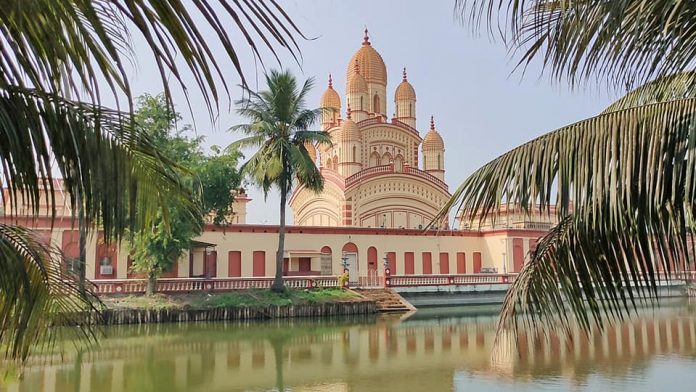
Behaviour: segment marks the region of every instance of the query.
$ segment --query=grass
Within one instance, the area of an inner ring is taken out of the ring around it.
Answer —
[[[288,289],[282,293],[277,293],[263,289],[254,289],[234,291],[225,293],[193,293],[168,295],[164,294],[157,294],[149,297],[141,295],[113,296],[101,297],[107,308],[118,309],[162,309],[195,308],[244,307],[298,305],[317,303],[355,301],[361,297],[350,291],[334,288],[308,290]]]

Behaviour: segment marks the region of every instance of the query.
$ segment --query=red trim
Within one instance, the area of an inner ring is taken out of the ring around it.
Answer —
[[[242,273],[241,266],[241,251],[228,251],[228,277],[241,277]]]
[[[414,252],[405,252],[404,255],[404,274],[407,275],[412,275],[415,273],[414,260]]]
[[[445,252],[441,252],[439,258],[439,273],[442,274],[449,274],[449,253]]]
[[[422,274],[425,275],[431,275],[432,273],[432,256],[431,252],[422,252]]]
[[[505,234],[510,236],[525,237],[537,237],[541,234],[547,233],[543,231],[535,231],[523,229],[513,229],[497,230],[494,232],[481,232],[469,230],[442,230],[438,231],[434,230],[427,231],[415,229],[369,228],[361,227],[335,227],[313,226],[286,226],[286,233],[291,234],[324,234],[347,235],[393,235],[434,237],[438,236],[445,237],[482,237]],[[226,226],[218,226],[211,224],[207,224],[204,229],[205,232],[242,233],[278,233],[278,225],[245,224],[237,224]]]
[[[473,255],[473,272],[476,274],[480,273],[482,268],[482,261],[481,252],[474,252]]]

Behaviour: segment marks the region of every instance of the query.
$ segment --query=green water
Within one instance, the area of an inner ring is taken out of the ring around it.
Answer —
[[[496,315],[490,308],[467,310],[452,308],[422,311],[408,317],[366,317],[314,321],[302,320],[263,322],[128,326],[105,328],[108,337],[99,347],[89,352],[79,353],[68,350],[63,357],[49,356],[32,359],[21,382],[11,382],[0,387],[4,391],[102,391],[106,392],[137,391],[259,391],[278,390],[301,391],[461,391],[556,390],[631,391],[654,390],[676,391],[696,389],[696,310],[694,304],[678,302],[654,311],[643,311],[640,317],[589,338],[578,334],[571,340],[556,335],[547,340],[524,334],[517,337],[517,351],[503,350],[491,355]]]

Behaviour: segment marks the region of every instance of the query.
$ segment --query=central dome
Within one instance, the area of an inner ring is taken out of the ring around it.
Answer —
[[[352,75],[356,72],[354,64],[357,62],[360,73],[367,83],[376,83],[386,87],[387,83],[387,74],[385,64],[381,56],[371,45],[369,40],[368,32],[366,28],[364,40],[361,47],[352,57],[348,64],[347,73],[347,81],[351,80]]]

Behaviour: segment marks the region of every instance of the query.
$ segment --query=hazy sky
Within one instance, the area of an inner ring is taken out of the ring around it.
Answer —
[[[423,1],[298,0],[281,2],[297,24],[312,40],[300,41],[302,59],[299,65],[284,53],[281,57],[284,67],[289,68],[301,79],[316,77],[316,86],[310,95],[308,106],[318,107],[320,96],[326,87],[328,73],[333,73],[334,85],[343,99],[347,62],[362,43],[363,31],[367,25],[373,47],[381,54],[387,66],[388,78],[387,94],[389,98],[387,113],[393,113],[393,92],[400,81],[402,68],[407,67],[409,80],[415,88],[417,96],[417,124],[422,136],[427,131],[430,116],[434,115],[437,128],[445,141],[445,158],[446,180],[452,190],[478,167],[515,146],[551,130],[597,114],[612,101],[614,97],[585,89],[573,91],[543,75],[538,64],[532,65],[523,76],[519,71],[513,72],[516,63],[500,42],[491,42],[486,34],[474,35],[468,26],[461,25],[454,17],[453,0]],[[187,107],[181,91],[174,91],[185,123],[195,122],[196,132],[206,136],[207,144],[227,145],[239,136],[226,132],[227,127],[244,121],[228,109],[229,102],[224,101],[217,122],[211,122],[204,104],[196,93],[191,96],[191,112]],[[273,193],[266,203],[257,189],[249,189],[253,199],[248,208],[247,223],[276,223],[278,219],[278,197]],[[158,93],[161,89],[155,69],[145,61],[139,62],[134,84],[138,93]],[[248,52],[244,52],[247,76],[254,84],[264,71],[256,66]],[[264,60],[267,68],[278,68],[278,64],[267,52]],[[232,99],[238,99],[242,92],[235,87],[231,91]],[[230,67],[229,80],[234,83],[239,81]]]

